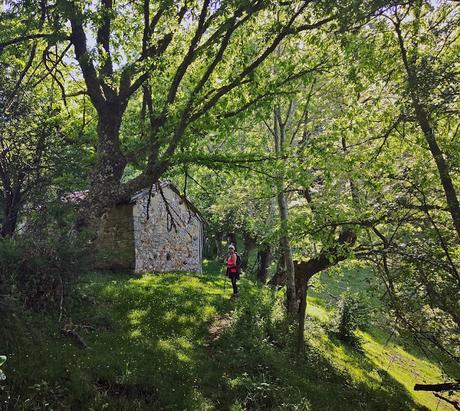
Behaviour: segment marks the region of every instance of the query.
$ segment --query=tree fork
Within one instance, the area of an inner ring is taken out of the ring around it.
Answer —
[[[348,257],[348,253],[342,251],[342,246],[353,246],[357,238],[355,232],[349,229],[344,229],[340,234],[335,245],[330,248],[324,250],[317,256],[305,262],[299,262],[295,264],[296,288],[296,296],[299,302],[298,315],[297,351],[302,351],[304,347],[304,339],[305,317],[306,313],[308,285],[310,280],[314,275],[323,271],[335,265],[344,260]]]

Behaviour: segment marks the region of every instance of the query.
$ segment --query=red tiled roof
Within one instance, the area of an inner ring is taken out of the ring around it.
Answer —
[[[152,193],[156,193],[159,191],[159,187],[162,189],[168,187],[179,196],[192,211],[204,222],[206,222],[203,216],[197,208],[189,201],[187,197],[183,196],[175,185],[169,181],[161,181],[158,188],[158,184],[154,184],[152,187]],[[87,199],[89,194],[89,190],[84,190],[80,191],[77,191],[64,194],[61,198],[62,203],[66,203],[77,204]],[[130,200],[131,203],[135,203],[138,199],[148,194],[150,190],[149,188],[144,188],[146,189],[141,190],[133,195]]]
[[[89,190],[85,190],[81,191],[77,191],[69,193],[64,194],[61,198],[61,201],[65,203],[78,203],[85,200],[88,196],[89,194]]]

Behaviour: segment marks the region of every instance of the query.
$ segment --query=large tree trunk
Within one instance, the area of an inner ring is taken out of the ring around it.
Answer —
[[[265,244],[260,246],[257,253],[258,268],[257,273],[257,277],[258,281],[265,285],[268,275],[268,268],[270,264],[271,260],[271,247],[269,244]]]
[[[105,63],[97,68],[87,47],[87,41],[82,11],[76,3],[69,7],[69,17],[71,25],[71,41],[74,46],[75,55],[79,63],[90,99],[97,112],[98,120],[97,131],[98,139],[96,163],[93,170],[89,197],[85,209],[81,211],[77,224],[79,226],[86,226],[91,220],[96,220],[111,206],[121,200],[121,193],[120,184],[126,164],[126,159],[122,152],[119,133],[123,115],[128,102],[128,96],[121,97],[121,88],[126,88],[126,78],[121,79],[119,89],[111,83],[113,72],[110,50],[110,29],[111,21],[110,12],[105,13],[97,34],[97,40],[99,51],[104,50],[105,56]],[[102,5],[107,11],[111,10],[113,5],[111,0],[103,0]],[[124,197],[129,197],[131,193],[123,192]]]
[[[121,150],[119,137],[120,129],[124,108],[118,103],[106,103],[98,111],[98,141],[96,162],[93,170],[88,201],[80,213],[77,225],[80,226],[96,225],[100,217],[111,207],[122,200],[126,200],[130,197],[125,198],[121,198],[120,193],[120,187],[121,181],[126,164],[126,160]]]
[[[305,317],[306,313],[308,284],[311,278],[316,274],[339,263],[347,258],[349,254],[346,249],[346,246],[352,246],[356,241],[356,235],[354,231],[345,228],[340,234],[334,245],[324,250],[317,256],[305,262],[299,262],[295,264],[296,284],[297,288],[296,292],[300,302],[298,313],[298,328],[297,347],[298,351],[302,351],[304,346],[304,339]]]
[[[122,115],[121,108],[117,105],[113,105],[113,111],[106,109],[106,113],[100,116],[97,131],[98,131],[99,143],[97,149],[97,160],[93,174],[91,190],[91,199],[98,217],[106,206],[112,204],[117,201],[118,197],[120,184],[126,163],[126,160],[121,152],[119,136]]]

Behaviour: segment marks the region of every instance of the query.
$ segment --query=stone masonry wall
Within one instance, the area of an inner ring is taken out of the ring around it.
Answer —
[[[168,187],[164,187],[163,192],[173,215],[177,229],[177,233],[174,229],[166,210],[166,205],[160,193],[152,193],[150,204],[149,218],[147,221],[147,211],[148,193],[142,197],[138,198],[133,210],[135,253],[135,272],[139,273],[151,271],[163,272],[176,271],[201,272],[202,236],[202,223],[177,194]]]
[[[132,270],[135,266],[134,237],[134,231],[132,215],[133,215],[133,205],[118,205],[105,214],[102,218],[98,233],[97,247],[99,253],[98,264],[98,268],[111,269],[125,269]]]

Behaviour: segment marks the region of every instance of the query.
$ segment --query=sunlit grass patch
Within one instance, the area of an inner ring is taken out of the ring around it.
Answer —
[[[444,404],[440,404],[438,399],[434,397],[432,393],[420,391],[413,391],[414,383],[431,383],[443,381],[443,372],[437,365],[424,359],[418,358],[407,352],[401,347],[390,342],[385,345],[373,338],[371,334],[363,332],[358,332],[365,342],[364,347],[366,356],[377,367],[384,370],[396,380],[402,384],[410,392],[412,397],[422,404],[432,409],[450,409]]]
[[[349,375],[356,383],[363,384],[374,390],[395,390],[388,385],[395,383],[401,384],[410,396],[421,405],[431,409],[448,410],[449,406],[442,403],[429,392],[413,391],[414,383],[431,383],[444,380],[442,370],[435,364],[424,359],[418,358],[392,342],[389,335],[383,335],[381,330],[373,329],[369,332],[358,331],[357,335],[362,339],[362,353],[344,345],[322,329],[310,327],[310,331],[314,331],[313,335],[309,335],[309,343],[316,348],[338,368]],[[321,306],[315,304],[313,297],[309,302],[307,314],[326,325],[330,323],[330,313]],[[380,342],[383,338],[384,342]]]
[[[326,323],[330,320],[331,316],[331,315],[330,311],[329,311],[323,307],[314,303],[313,304],[314,299],[310,299],[308,300],[307,309],[307,316],[310,316],[324,323]]]
[[[283,291],[275,291],[244,278],[240,281],[240,298],[230,301],[231,286],[218,271],[196,275],[183,273],[132,275],[113,273],[94,273],[84,278],[70,312],[74,326],[86,325],[90,328],[76,328],[91,349],[81,349],[70,339],[59,334],[54,318],[33,314],[33,328],[38,337],[28,338],[8,360],[9,367],[17,369],[9,377],[25,390],[19,394],[33,396],[35,404],[41,404],[37,398],[48,401],[47,394],[64,397],[67,408],[84,409],[122,409],[126,410],[177,409],[204,410],[233,409],[377,410],[418,408],[411,400],[409,385],[399,385],[398,366],[416,368],[420,366],[417,358],[404,357],[402,364],[396,363],[387,371],[388,351],[404,356],[402,347],[385,346],[383,337],[376,338],[372,332],[362,333],[364,354],[357,352],[338,341],[327,331],[333,315],[327,304],[322,304],[319,296],[309,297],[307,327],[308,346],[305,356],[297,356],[294,349],[293,328],[285,321]],[[209,327],[214,321],[225,318],[218,339],[211,340]],[[46,381],[48,387],[33,395],[27,389],[37,381]],[[430,404],[427,399],[420,397],[420,402]]]

